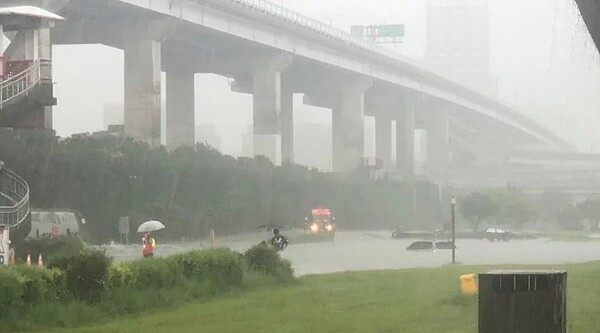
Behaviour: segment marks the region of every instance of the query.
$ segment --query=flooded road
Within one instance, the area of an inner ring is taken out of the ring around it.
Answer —
[[[292,244],[283,252],[282,257],[291,260],[297,275],[333,273],[333,272],[424,267],[436,267],[450,263],[450,251],[430,252],[419,252],[407,251],[406,247],[415,240],[397,240],[391,239],[388,232],[338,232],[334,242]],[[600,241],[574,242],[552,241],[548,239],[538,239],[534,240],[520,240],[503,243],[493,243],[483,240],[457,240],[457,261],[463,264],[472,265],[501,264],[521,264],[544,265],[576,263],[600,260]],[[250,235],[226,237],[218,240],[217,246],[226,246],[238,251],[243,251],[264,238],[264,234],[252,234]],[[108,245],[104,247],[109,255],[116,261],[134,260],[141,257],[141,245]],[[206,242],[198,242],[163,244],[159,242],[156,253],[159,257],[192,250],[205,248],[210,245]]]

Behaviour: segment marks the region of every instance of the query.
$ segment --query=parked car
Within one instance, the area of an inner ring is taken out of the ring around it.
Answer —
[[[504,228],[498,227],[488,227],[484,232],[484,237],[490,241],[494,242],[501,241],[509,241],[515,238],[516,234]]]

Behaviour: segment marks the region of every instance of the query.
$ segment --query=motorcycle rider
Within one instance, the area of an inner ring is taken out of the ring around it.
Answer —
[[[275,246],[276,247],[280,250],[284,250],[288,246],[289,242],[285,236],[281,235],[279,229],[273,229],[273,236],[270,241],[271,245]]]

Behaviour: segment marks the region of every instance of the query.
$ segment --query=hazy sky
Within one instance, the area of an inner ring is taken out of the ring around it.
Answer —
[[[518,105],[525,112],[585,151],[593,150],[600,152],[600,139],[593,124],[600,122],[600,63],[599,58],[572,0],[490,0],[491,30],[492,76],[497,83],[499,96],[511,104]],[[100,130],[103,126],[103,108],[106,103],[123,103],[123,51],[101,46],[87,46],[58,46],[54,48],[56,92],[59,104],[55,112],[54,125],[60,135],[65,136],[78,132]],[[400,52],[416,58],[423,58],[425,43],[425,0],[283,0],[284,5],[347,31],[352,24],[403,23],[406,27],[406,36],[403,44],[395,47]],[[241,136],[247,129],[252,120],[251,96],[229,92],[227,79],[209,75],[196,75],[196,123],[215,123],[218,133],[223,139],[223,152],[235,155],[241,153]],[[323,110],[312,111],[304,107],[296,116],[297,121],[330,122],[330,113]]]

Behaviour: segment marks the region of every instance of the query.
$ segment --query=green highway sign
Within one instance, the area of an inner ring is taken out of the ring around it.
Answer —
[[[397,25],[381,25],[378,27],[378,31],[377,36],[382,37],[404,37],[404,25],[400,24],[395,24]]]
[[[403,24],[392,24],[388,25],[381,25],[359,26],[351,26],[351,34],[355,36],[360,37],[364,39],[371,40],[380,43],[399,43],[405,35],[405,28]]]

